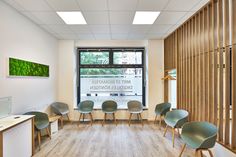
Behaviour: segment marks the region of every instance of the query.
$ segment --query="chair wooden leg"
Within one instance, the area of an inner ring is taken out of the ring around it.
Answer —
[[[130,113],[129,120],[129,127],[131,122],[132,113]]]
[[[210,155],[210,157],[213,157],[213,154],[211,150],[209,148],[208,151]]]
[[[143,120],[141,114],[142,113],[139,113],[140,119],[143,127],[144,123],[143,125]]]
[[[159,123],[159,129],[161,129],[162,116],[160,116]]]
[[[85,114],[83,114],[83,121],[84,123],[85,115]]]
[[[116,117],[114,112],[113,114],[113,118],[116,125],[117,127],[117,122]]]
[[[155,116],[154,125],[156,123],[157,119],[157,115]]]
[[[179,138],[180,137],[180,133],[179,128],[177,128],[178,134]]]
[[[181,157],[186,147],[186,144],[184,144],[180,154],[179,153],[179,157]]]
[[[172,128],[172,143],[174,149],[175,134],[175,128]]]
[[[195,151],[195,157],[203,157],[201,155],[201,151],[198,149],[196,150]]]
[[[167,124],[164,132],[164,135],[163,136],[165,137],[167,132],[168,126]]]
[[[68,114],[66,114],[67,117],[69,122],[72,124],[72,121],[70,119]]]
[[[80,125],[80,121],[83,114],[84,113],[80,113],[78,124],[78,127]]]
[[[61,123],[61,127],[63,130],[63,124],[64,126],[63,121],[63,117],[62,115],[60,119]]]
[[[106,119],[106,114],[105,112],[103,121],[102,125],[103,127]]]
[[[51,139],[51,135],[49,131],[49,128],[47,126],[46,131],[47,133],[50,139]]]
[[[92,113],[89,113],[91,121],[91,127],[93,123],[93,120]]]
[[[41,136],[40,129],[37,134],[38,134],[38,138],[39,150],[41,150]]]

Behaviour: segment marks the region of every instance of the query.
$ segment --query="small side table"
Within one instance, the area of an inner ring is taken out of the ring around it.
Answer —
[[[50,134],[52,135],[58,132],[58,120],[62,118],[61,116],[57,115],[55,116],[53,116],[49,117],[50,127]]]

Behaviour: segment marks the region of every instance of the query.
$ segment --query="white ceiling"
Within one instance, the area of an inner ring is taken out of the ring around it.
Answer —
[[[59,39],[87,40],[92,39],[100,40],[101,39],[132,39],[137,40],[142,39],[162,39],[166,37],[210,0],[3,0],[41,27]],[[87,22],[87,25],[66,25],[62,19],[56,14],[56,11],[81,11]],[[161,13],[153,25],[131,25],[136,11],[161,11]]]

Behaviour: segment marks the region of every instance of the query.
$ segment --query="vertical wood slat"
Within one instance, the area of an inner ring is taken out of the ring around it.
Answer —
[[[231,134],[232,139],[231,144],[232,142],[232,148],[236,149],[236,45],[235,47],[236,41],[236,1],[234,0],[232,0],[232,33],[232,44],[233,42],[232,49],[232,136]]]
[[[220,142],[224,141],[223,140],[223,122],[224,124],[223,117],[223,84],[223,53],[222,49],[223,45],[223,37],[222,33],[223,28],[222,24],[223,25],[222,8],[222,0],[219,0],[218,3],[218,12],[217,17],[218,25],[217,29],[218,27],[217,33],[218,31],[218,42],[217,49],[219,56],[219,94],[219,103],[218,108],[219,106],[219,113],[218,111],[219,117],[218,115],[219,123],[219,132],[218,137]]]
[[[223,20],[224,28],[224,38],[225,56],[225,90],[224,113],[225,118],[224,123],[224,143],[225,145],[229,145],[230,143],[230,106],[230,98],[231,100],[230,91],[230,48],[228,47],[230,42],[230,37],[229,32],[230,34],[229,27],[229,0],[224,0],[224,16]]]

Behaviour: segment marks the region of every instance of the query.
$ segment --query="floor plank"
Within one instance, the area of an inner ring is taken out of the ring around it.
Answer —
[[[68,124],[49,140],[48,138],[43,138],[43,142],[40,151],[36,150],[34,157],[158,157],[156,156],[165,157],[173,157],[178,156],[181,150],[182,144],[183,144],[176,133],[176,137],[175,148],[172,147],[171,133],[172,132],[168,131],[166,137],[163,137],[164,128],[160,131],[158,125],[150,124],[145,124],[142,128],[142,124],[131,124],[130,128],[126,122],[119,122],[118,127],[113,124],[106,124],[103,128],[100,122],[96,122],[92,127],[88,124],[80,124],[79,128],[76,124]],[[189,157],[194,156],[194,150],[187,148],[184,152],[183,157]]]

